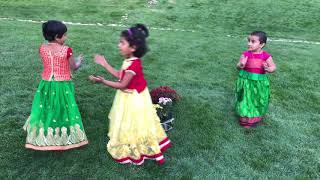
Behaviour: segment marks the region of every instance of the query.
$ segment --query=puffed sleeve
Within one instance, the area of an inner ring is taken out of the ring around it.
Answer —
[[[133,61],[133,62],[125,71],[125,72],[129,72],[135,75],[139,73],[141,70],[141,65],[140,61],[137,60]]]
[[[250,52],[248,51],[244,51],[242,54],[243,57],[247,57],[247,59],[250,55]]]
[[[272,56],[267,52],[264,51],[263,56],[263,60],[266,60],[270,57]]]
[[[73,54],[73,52],[71,48],[69,47],[68,46],[67,53],[67,59],[69,59]]]

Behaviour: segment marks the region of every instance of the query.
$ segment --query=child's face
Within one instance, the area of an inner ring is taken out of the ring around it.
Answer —
[[[264,47],[265,43],[260,43],[259,37],[254,35],[250,35],[249,37],[248,35],[248,50],[254,52],[258,52]]]
[[[121,36],[118,44],[118,47],[121,55],[125,57],[125,58],[129,58],[129,57],[133,56],[133,52],[135,51],[135,48],[131,47],[126,39],[122,37]]]
[[[63,35],[61,38],[56,37],[55,39],[59,44],[63,45],[65,42],[67,38],[67,34],[66,33],[64,34]]]

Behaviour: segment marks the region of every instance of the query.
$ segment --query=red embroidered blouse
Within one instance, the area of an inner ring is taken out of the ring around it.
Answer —
[[[49,43],[47,44],[42,44],[39,49],[39,52],[43,63],[43,67],[42,78],[44,80],[51,81],[53,76],[55,81],[66,81],[71,80],[71,72],[69,63],[68,59],[72,54],[72,49],[67,46],[56,44],[58,43]]]

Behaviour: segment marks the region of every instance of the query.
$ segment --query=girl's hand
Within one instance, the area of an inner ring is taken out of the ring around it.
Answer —
[[[76,66],[77,70],[80,66],[82,62],[83,58],[83,54],[80,54],[77,58]]]
[[[266,72],[270,72],[270,70],[268,64],[265,62],[263,62],[263,67]]]
[[[103,57],[105,56],[99,55],[95,55],[94,58],[95,63],[99,64],[103,66],[106,64],[108,64],[107,60]]]
[[[276,66],[274,62],[273,61],[272,57],[270,57],[264,62],[263,63],[263,67],[266,72],[271,73],[275,72],[276,68]]]
[[[247,57],[246,57],[242,55],[240,58],[239,63],[238,61],[237,68],[239,69],[243,69],[245,66],[247,62]]]
[[[102,83],[105,79],[103,77],[99,76],[90,75],[89,78],[90,80],[96,83]]]
[[[79,60],[77,61],[82,61],[83,59],[83,54],[80,54],[77,59]]]
[[[241,62],[240,61],[237,65],[237,69],[239,69],[239,70],[244,68],[245,66],[246,65]]]
[[[243,69],[245,66],[246,65],[241,62],[239,62],[238,65],[237,65],[239,69]]]

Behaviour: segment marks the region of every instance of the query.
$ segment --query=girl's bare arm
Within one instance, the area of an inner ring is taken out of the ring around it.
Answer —
[[[266,63],[264,65],[265,71],[269,72],[270,73],[274,72],[276,70],[276,66],[274,62],[273,61],[272,57],[269,57],[266,61]]]
[[[126,89],[130,82],[134,76],[134,74],[130,72],[126,72],[122,80],[118,82],[117,82],[106,80],[102,77],[100,76],[91,76],[88,78],[92,81],[99,83],[101,83],[107,86],[117,89]]]
[[[110,74],[119,79],[120,78],[120,74],[118,70],[114,69],[107,61],[104,57],[105,56],[99,55],[95,55],[95,57],[94,58],[96,63],[99,64],[105,68],[105,70],[109,72]]]
[[[83,56],[81,55],[77,58],[77,62],[75,62],[75,60],[73,56],[70,56],[68,60],[70,65],[71,69],[75,71],[76,70],[79,68],[83,59]]]

